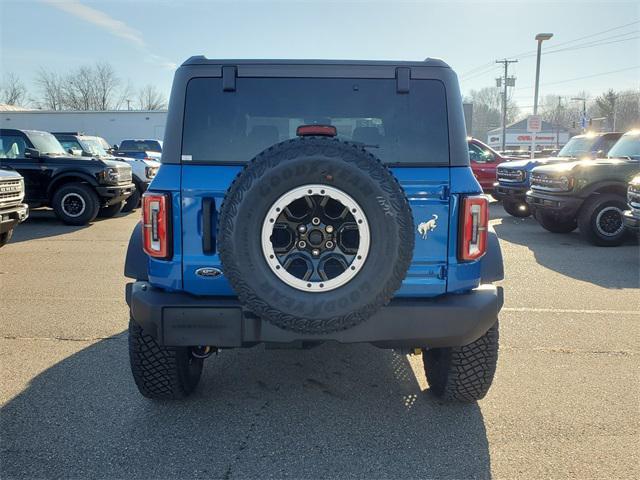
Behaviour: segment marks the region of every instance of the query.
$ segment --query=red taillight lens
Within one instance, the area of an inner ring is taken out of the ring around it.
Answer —
[[[463,198],[460,221],[461,231],[461,235],[459,259],[465,261],[475,260],[481,257],[486,253],[487,243],[488,217],[488,202],[486,198],[482,196],[473,196]]]
[[[335,126],[329,125],[302,125],[297,127],[296,134],[298,136],[328,136],[333,137],[337,135],[337,130]]]
[[[145,193],[143,196],[143,207],[142,211],[143,219],[143,250],[151,257],[162,259],[167,259],[172,256],[171,245],[171,211],[170,213],[171,198],[169,194]]]

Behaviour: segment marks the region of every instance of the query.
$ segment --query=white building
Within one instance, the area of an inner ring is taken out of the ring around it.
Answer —
[[[568,142],[569,138],[569,131],[563,128],[559,128],[543,120],[542,125],[542,131],[535,134],[535,143],[536,149],[550,149],[562,146]],[[532,133],[526,132],[527,120],[525,119],[507,126],[506,131],[506,139],[505,146],[506,150],[530,150],[532,139]],[[487,138],[487,144],[492,147],[499,150],[502,148],[502,127],[488,131]]]
[[[0,109],[0,128],[30,129],[52,132],[82,132],[88,135],[95,135],[103,137],[111,144],[118,144],[124,139],[163,139],[167,114],[167,110],[157,111],[128,111],[124,110],[110,111],[73,111],[13,110]]]

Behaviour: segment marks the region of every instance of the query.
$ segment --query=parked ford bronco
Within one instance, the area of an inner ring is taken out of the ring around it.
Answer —
[[[13,231],[16,225],[27,219],[28,215],[28,206],[23,203],[24,195],[24,181],[21,175],[14,170],[0,166],[0,247],[6,245],[12,237]]]
[[[625,227],[631,232],[636,234],[640,234],[640,174],[632,179],[628,186],[627,198],[629,207],[629,210],[623,211],[623,219]]]
[[[103,141],[102,137],[90,136],[77,132],[52,132],[66,150],[70,152],[75,150],[79,150],[81,155],[87,157],[92,157],[107,160],[116,160],[126,162],[132,169],[133,181],[136,187],[132,195],[127,198],[121,212],[129,212],[136,208],[140,205],[142,194],[147,190],[148,186],[155,176],[160,165],[158,161],[147,158],[139,158],[120,156],[115,156],[107,152],[103,147]]]
[[[126,299],[130,307],[129,350],[132,373],[140,393],[150,398],[176,398],[191,394],[200,379],[204,357],[219,349],[252,347],[257,344],[303,348],[330,341],[345,343],[367,342],[380,347],[421,353],[432,393],[447,401],[474,401],[485,396],[492,381],[498,353],[498,314],[502,306],[502,291],[491,283],[502,279],[502,258],[496,235],[488,226],[488,203],[471,171],[458,81],[453,71],[439,59],[420,62],[327,61],[222,61],[193,56],[175,72],[160,170],[143,198],[143,222],[132,232],[124,273],[135,281],[126,286]]]
[[[498,200],[502,201],[504,210],[510,215],[521,218],[527,217],[532,213],[525,199],[527,191],[531,183],[531,171],[538,166],[547,165],[584,159],[603,158],[622,135],[622,133],[610,132],[608,133],[591,133],[572,137],[555,157],[525,159],[499,165],[497,169],[497,180],[492,195]]]
[[[0,129],[0,166],[8,166],[14,168],[25,178],[26,201],[31,208],[51,206],[60,220],[71,225],[84,225],[94,220],[98,214],[104,217],[112,216],[120,211],[125,200],[133,193],[135,186],[132,182],[131,168],[124,162],[94,159],[84,159],[69,155],[54,136],[46,132],[28,130]]]
[[[627,185],[634,176],[640,172],[640,131],[630,131],[623,135],[609,151],[609,158],[598,160],[573,162],[537,167],[532,172],[531,190],[527,194],[526,201],[531,207],[535,217],[542,227],[554,233],[567,233],[579,228],[580,234],[590,243],[600,246],[617,246],[623,242],[626,234],[623,222],[623,212],[626,208]]]

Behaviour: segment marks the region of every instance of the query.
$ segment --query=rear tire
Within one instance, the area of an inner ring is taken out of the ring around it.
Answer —
[[[98,213],[98,217],[103,218],[109,218],[113,217],[122,211],[125,201],[121,201],[114,204],[105,207],[101,207]]]
[[[528,204],[525,203],[507,199],[504,199],[502,203],[505,211],[510,215],[519,218],[525,218],[530,216],[531,212]]]
[[[470,344],[460,347],[439,348],[423,350],[423,360],[426,376],[432,393],[440,399],[446,402],[473,402],[483,398],[489,390],[494,377],[498,357],[499,327],[497,322],[481,337]]]
[[[140,189],[136,186],[136,188],[130,197],[128,197],[121,211],[123,213],[127,213],[132,211],[140,206],[141,198],[141,193]]]
[[[569,233],[574,231],[577,227],[577,221],[574,219],[566,220],[562,221],[556,218],[552,215],[542,210],[537,210],[534,215],[539,224],[546,230],[553,233]]]
[[[99,198],[93,189],[87,185],[79,183],[70,183],[62,186],[53,194],[51,205],[57,217],[66,224],[78,226],[86,225],[95,219],[99,210]]]
[[[132,319],[129,321],[129,354],[131,370],[137,387],[143,396],[153,399],[178,399],[187,397],[194,391],[199,382],[203,367],[203,359],[197,359],[192,355],[189,347],[169,347],[161,346]]]
[[[578,216],[578,220],[579,232],[583,238],[594,245],[601,246],[618,246],[624,242],[627,232],[624,226],[622,213],[627,207],[625,198],[619,195],[613,194],[599,194],[588,199],[583,205]]]

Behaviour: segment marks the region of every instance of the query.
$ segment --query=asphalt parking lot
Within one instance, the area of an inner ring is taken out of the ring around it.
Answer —
[[[501,352],[495,382],[488,396],[476,405],[442,405],[429,395],[419,357],[406,356],[364,345],[348,346],[327,345],[308,351],[250,349],[224,352],[208,360],[200,389],[191,400],[160,404],[140,397],[129,374],[126,332],[128,315],[123,293],[122,265],[129,234],[139,217],[137,212],[84,227],[62,226],[50,212],[37,212],[16,231],[13,242],[0,250],[0,344],[1,478],[361,478],[640,478],[640,355],[640,249],[634,241],[618,248],[599,248],[586,244],[577,234],[555,235],[544,231],[531,219],[521,220],[506,216],[499,205],[492,205],[492,219],[505,253],[505,308],[501,317]]]

